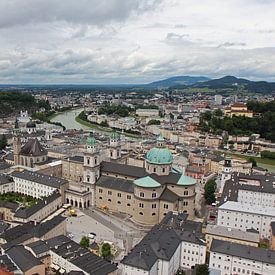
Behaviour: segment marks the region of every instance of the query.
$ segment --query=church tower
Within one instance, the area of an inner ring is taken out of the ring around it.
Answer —
[[[19,124],[17,118],[16,119],[13,134],[13,147],[14,161],[14,165],[20,165],[20,158],[19,154],[21,150],[21,140],[19,132]]]
[[[113,132],[110,137],[109,150],[109,158],[112,160],[117,160],[121,158],[121,150],[120,135],[118,133],[114,132]]]
[[[225,157],[225,159],[222,173],[221,178],[221,185],[220,192],[222,192],[226,181],[230,179],[231,179],[232,171],[232,161],[230,157]]]
[[[84,154],[84,183],[88,188],[88,189],[92,194],[92,205],[94,205],[94,197],[95,183],[98,179],[100,175],[100,165],[101,161],[100,159],[99,150],[97,146],[95,138],[91,136],[90,135],[87,139],[86,144],[86,150]]]

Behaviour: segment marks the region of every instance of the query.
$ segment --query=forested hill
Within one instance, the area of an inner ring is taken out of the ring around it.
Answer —
[[[248,109],[258,114],[252,118],[241,116],[226,117],[222,117],[222,113],[220,110],[216,110],[213,112],[209,111],[201,115],[199,127],[202,132],[208,132],[216,134],[222,134],[223,131],[227,131],[229,135],[250,135],[254,133],[260,134],[262,138],[265,138],[275,143],[275,101],[267,102],[264,103],[262,102],[251,101],[247,103]]]
[[[0,117],[6,117],[10,115],[17,114],[22,110],[28,110],[30,113],[36,110],[38,107],[37,103],[32,95],[28,93],[12,92],[1,92],[0,90]]]

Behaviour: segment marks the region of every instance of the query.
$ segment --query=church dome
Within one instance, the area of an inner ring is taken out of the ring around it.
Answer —
[[[96,139],[93,137],[89,136],[86,141],[87,146],[88,145],[91,145],[92,146],[96,144]]]
[[[110,137],[112,140],[119,140],[120,139],[120,135],[116,132],[113,132]]]
[[[173,157],[171,151],[166,148],[160,148],[154,147],[147,153],[146,157],[146,161],[152,164],[171,164],[173,161]]]

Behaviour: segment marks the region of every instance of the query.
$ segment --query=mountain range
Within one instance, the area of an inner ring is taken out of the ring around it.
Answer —
[[[242,78],[238,78],[234,76],[226,76],[221,78],[215,79],[210,79],[206,77],[200,76],[177,76],[154,82],[144,85],[149,88],[198,88],[221,89],[236,89],[241,88],[250,92],[255,92],[266,93],[275,92],[275,82],[259,81],[253,81]]]

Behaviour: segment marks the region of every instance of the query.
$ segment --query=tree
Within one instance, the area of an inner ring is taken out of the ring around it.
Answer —
[[[221,117],[223,114],[221,110],[222,109],[216,109],[216,111],[215,109],[213,113],[214,115],[215,116]]]
[[[160,125],[160,121],[158,120],[153,119],[149,121],[148,124],[149,125]]]
[[[2,136],[0,140],[0,150],[2,150],[6,148],[7,144],[7,140],[6,135],[2,135]]]
[[[90,239],[86,236],[84,236],[81,238],[80,245],[81,246],[84,248],[88,248],[90,244]]]
[[[204,196],[207,204],[209,205],[213,203],[215,203],[216,199],[215,196],[216,186],[217,188],[215,180],[211,180],[207,182],[204,187]]]
[[[252,157],[251,157],[247,160],[252,163],[252,167],[257,167],[257,163],[255,159]]]
[[[208,266],[205,264],[204,265],[200,265],[197,267],[196,272],[195,274],[198,275],[208,275],[210,274]]]
[[[110,259],[112,256],[111,245],[108,243],[103,243],[103,244],[101,248],[101,256],[105,259]]]

